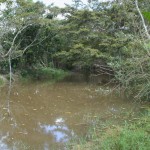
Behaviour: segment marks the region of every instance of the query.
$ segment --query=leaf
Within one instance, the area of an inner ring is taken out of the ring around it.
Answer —
[[[143,15],[146,20],[150,22],[150,12],[142,12]]]

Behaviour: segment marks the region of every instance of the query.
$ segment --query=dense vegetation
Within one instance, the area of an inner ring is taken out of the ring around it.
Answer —
[[[150,44],[148,31],[147,34],[144,27],[146,21],[146,30],[148,30],[149,20],[149,9],[148,1],[140,1],[136,4],[131,0],[100,2],[97,0],[88,1],[86,5],[79,0],[74,2],[71,6],[68,5],[64,8],[59,8],[52,5],[46,6],[40,2],[35,3],[31,0],[25,0],[7,1],[3,0],[1,3],[1,8],[0,45],[0,71],[7,74],[9,70],[13,73],[20,72],[23,74],[27,74],[31,71],[40,69],[44,67],[57,68],[68,70],[77,70],[89,75],[92,73],[99,74],[107,74],[113,78],[113,81],[117,82],[125,94],[141,100],[149,100],[150,94],[149,90],[150,84],[149,76],[150,72],[149,50]],[[142,13],[142,17],[144,16],[145,21],[143,21],[138,10],[140,7]]]
[[[0,87],[5,81],[4,76],[10,75],[8,80],[12,80],[14,75],[19,74],[24,78],[39,79],[61,79],[66,75],[65,71],[77,71],[86,74],[88,77],[92,74],[99,75],[103,74],[109,76],[110,82],[115,83],[116,88],[115,89],[120,91],[122,95],[134,100],[150,101],[150,37],[149,33],[150,17],[150,7],[149,0],[117,0],[102,2],[98,0],[88,0],[87,4],[83,4],[82,0],[73,0],[72,5],[68,5],[64,8],[60,8],[53,5],[46,6],[41,2],[34,2],[31,0],[0,0],[0,83]],[[111,126],[113,125],[106,125],[104,130],[101,133],[103,123],[99,122],[92,128],[86,139],[75,143],[73,146],[72,142],[70,149],[98,149],[110,150],[112,149],[119,150],[132,150],[130,149],[148,150],[150,146],[149,143],[149,109],[147,114],[136,121],[127,124]]]

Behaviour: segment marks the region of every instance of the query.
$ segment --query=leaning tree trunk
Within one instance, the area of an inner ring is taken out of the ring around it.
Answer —
[[[139,8],[138,4],[138,0],[135,0],[135,2],[136,8],[141,18],[142,22],[146,35],[149,40],[150,40],[150,35],[147,28],[144,18]]]

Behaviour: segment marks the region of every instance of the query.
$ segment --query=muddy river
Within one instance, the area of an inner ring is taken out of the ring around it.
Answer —
[[[66,81],[68,82],[50,83],[37,82],[25,84],[14,84],[11,92],[10,103],[10,115],[7,111],[7,87],[1,89],[0,92],[0,150],[46,150],[57,149],[63,150],[66,142],[71,138],[75,136],[81,136],[85,134],[87,130],[88,125],[85,119],[87,115],[95,116],[97,114],[118,113],[123,109],[130,109],[134,108],[134,104],[130,103],[130,102],[123,99],[117,97],[112,94],[107,94],[109,93],[109,89],[83,82],[70,82]]]

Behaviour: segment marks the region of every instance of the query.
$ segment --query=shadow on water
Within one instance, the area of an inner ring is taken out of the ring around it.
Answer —
[[[76,77],[77,79],[71,77],[58,83],[53,84],[38,82],[23,84],[18,83],[14,85],[11,94],[10,106],[13,117],[13,120],[8,120],[6,109],[2,104],[0,107],[1,114],[0,117],[0,150],[22,150],[26,149],[37,150],[49,150],[55,147],[57,149],[63,149],[63,145],[71,138],[75,136],[80,136],[86,133],[88,125],[86,121],[82,118],[89,114],[94,116],[96,114],[116,113],[120,112],[122,108],[127,109],[134,108],[134,105],[121,99],[112,94],[108,95],[106,94],[108,90],[96,85],[83,82],[83,77]],[[5,99],[7,95],[6,89],[4,87],[0,92],[0,102],[1,104],[5,103]]]

